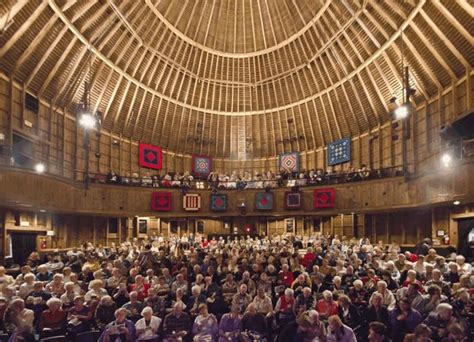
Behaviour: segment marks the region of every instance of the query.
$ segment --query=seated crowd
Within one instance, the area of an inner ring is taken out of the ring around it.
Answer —
[[[395,175],[390,173],[391,169],[371,171],[364,163],[359,169],[350,166],[342,171],[335,171],[331,166],[325,171],[321,169],[302,170],[301,172],[290,172],[283,170],[277,173],[270,171],[262,173],[255,171],[253,174],[249,172],[237,172],[235,171],[231,173],[211,172],[207,178],[206,186],[210,189],[235,189],[239,190],[248,189],[264,189],[282,187],[308,186],[332,183],[341,183],[357,181],[361,181],[373,178],[379,178],[392,175]],[[203,180],[196,180],[191,173],[187,171],[183,173],[177,172],[173,173],[169,172],[163,175],[157,174],[154,175],[146,174],[140,177],[138,173],[119,175],[113,171],[105,175],[98,174],[90,177],[94,182],[102,183],[149,187],[162,188],[176,188],[187,189],[205,187]]]
[[[99,341],[292,341],[454,341],[472,341],[474,280],[472,267],[462,255],[452,255],[447,258],[438,255],[428,239],[419,244],[417,253],[401,253],[398,246],[373,245],[366,238],[359,240],[317,235],[304,239],[291,236],[264,237],[260,239],[247,237],[208,240],[200,236],[189,235],[184,238],[155,236],[142,240],[135,240],[104,248],[87,244],[64,253],[51,253],[43,259],[35,251],[13,276],[11,270],[0,268],[0,330],[9,334],[12,341],[25,341],[65,334],[71,341],[86,334],[94,334]]]

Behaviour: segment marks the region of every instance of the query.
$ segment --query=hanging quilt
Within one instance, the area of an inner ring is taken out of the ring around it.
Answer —
[[[328,208],[334,208],[335,206],[335,189],[333,188],[326,188],[324,189],[320,189],[314,190],[313,199],[313,208],[315,209]]]
[[[327,161],[328,165],[335,165],[351,161],[351,138],[345,138],[333,142],[328,145],[327,150]]]
[[[272,210],[273,208],[273,193],[269,192],[263,192],[261,193],[256,193],[255,196],[255,206],[256,210]]]
[[[139,165],[142,167],[160,170],[162,169],[163,157],[161,148],[157,146],[141,143],[139,145]]]
[[[301,192],[293,192],[287,191],[289,192],[285,192],[285,209],[290,210],[297,210],[302,208],[302,203],[303,197]]]
[[[300,157],[298,152],[292,152],[290,153],[284,153],[279,155],[279,170],[285,170],[288,172],[299,172]]]
[[[198,178],[206,178],[212,170],[212,158],[205,156],[197,155],[193,155],[192,160],[192,171],[194,176]]]
[[[164,212],[171,211],[172,209],[172,193],[170,192],[155,192],[153,193],[152,194],[152,210],[155,211]]]
[[[210,201],[210,207],[211,211],[218,212],[223,212],[227,211],[227,195],[225,194],[211,194]]]
[[[183,196],[183,209],[187,211],[198,211],[201,207],[201,195],[199,194],[187,194]]]

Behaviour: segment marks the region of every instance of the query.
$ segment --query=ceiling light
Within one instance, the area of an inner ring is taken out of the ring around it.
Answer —
[[[397,120],[406,119],[404,118],[408,117],[409,111],[407,106],[406,105],[402,105],[395,109],[394,113]]]
[[[44,164],[42,163],[37,163],[35,166],[35,171],[39,173],[43,173],[45,170],[46,169]]]
[[[81,116],[79,123],[82,126],[86,129],[90,129],[96,126],[96,120],[94,116],[88,113],[83,113]]]
[[[461,203],[459,200],[456,200],[452,203],[457,206],[458,205]]]
[[[452,163],[452,156],[448,153],[444,153],[441,157],[441,161],[442,165],[446,168],[450,167]]]
[[[42,213],[45,213],[47,211],[44,209],[40,209],[41,214]]]

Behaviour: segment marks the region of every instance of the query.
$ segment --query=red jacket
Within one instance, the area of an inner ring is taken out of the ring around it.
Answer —
[[[293,273],[289,271],[280,271],[278,276],[279,278],[283,283],[285,285],[290,288],[294,280]]]

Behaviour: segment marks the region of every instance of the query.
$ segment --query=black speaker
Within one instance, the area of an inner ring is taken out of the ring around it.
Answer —
[[[459,119],[452,123],[452,127],[458,135],[460,137],[465,140],[474,138],[474,112],[471,112]]]
[[[460,137],[457,133],[455,129],[450,125],[445,125],[447,126],[441,126],[439,134],[440,134],[440,138],[444,141],[447,142],[455,140],[458,140]]]

